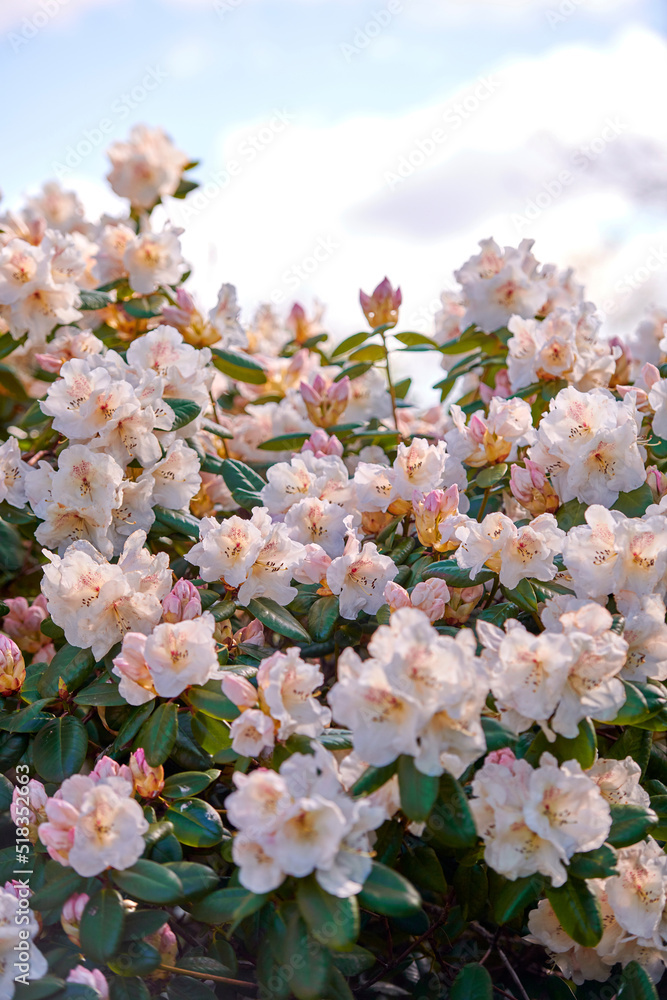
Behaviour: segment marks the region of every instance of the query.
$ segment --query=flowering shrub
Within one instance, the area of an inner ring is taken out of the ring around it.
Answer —
[[[234,288],[226,283],[207,313],[182,286],[188,274],[176,228],[155,229],[151,212],[163,198],[188,196],[192,164],[161,131],[141,127],[111,149],[110,186],[130,203],[126,217],[88,221],[76,196],[51,183],[21,211],[0,218],[0,564],[4,601],[0,607],[0,810],[0,997],[188,1000],[256,996],[272,1000],[392,996],[471,998],[654,997],[667,961],[667,623],[667,327],[664,313],[651,313],[625,345],[599,336],[600,320],[571,274],[536,262],[530,242],[502,250],[490,239],[456,274],[462,291],[443,295],[433,337],[399,329],[401,293],[386,279],[360,300],[368,327],[336,344],[299,303],[281,320],[267,305],[242,326]],[[425,376],[439,360],[441,403],[421,410],[395,369],[402,351],[421,354]]]

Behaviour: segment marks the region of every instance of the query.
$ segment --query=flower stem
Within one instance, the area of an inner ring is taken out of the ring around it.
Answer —
[[[396,431],[400,434],[398,424],[396,398],[395,388],[392,380],[389,357],[389,352],[384,331],[381,335],[385,356],[386,372],[389,392],[391,401],[392,411]]]

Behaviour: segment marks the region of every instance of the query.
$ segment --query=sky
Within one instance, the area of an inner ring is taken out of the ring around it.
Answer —
[[[199,166],[190,174],[203,188],[184,202],[168,199],[155,218],[183,226],[182,251],[194,269],[189,285],[208,309],[224,281],[236,284],[245,320],[267,299],[285,314],[296,299],[310,311],[316,298],[326,303],[326,325],[337,339],[360,328],[359,287],[369,291],[386,275],[403,289],[402,327],[431,332],[441,290],[454,288],[453,271],[475,252],[478,240],[491,236],[509,246],[531,237],[537,259],[573,267],[602,312],[609,335],[636,325],[647,302],[667,305],[667,120],[662,110],[667,84],[667,9],[661,0],[107,0],[3,0],[0,10],[0,83],[6,96],[1,120],[3,204],[13,208],[52,176],[79,192],[91,216],[118,214],[121,205],[105,184],[106,147],[139,122],[162,126]]]

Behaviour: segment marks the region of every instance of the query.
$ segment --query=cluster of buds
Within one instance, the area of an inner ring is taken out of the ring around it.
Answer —
[[[349,396],[349,377],[345,376],[337,382],[327,379],[318,372],[313,381],[312,385],[302,381],[300,385],[301,394],[304,400],[309,418],[317,427],[326,428],[337,423],[347,407]]]
[[[245,626],[234,632],[228,620],[218,623],[214,635],[216,641],[227,646],[230,651],[242,644],[256,646],[263,646],[265,641],[264,634],[264,627],[259,620],[253,619]]]
[[[559,506],[559,499],[544,471],[539,465],[529,459],[525,459],[525,469],[513,463],[511,468],[510,489],[515,499],[535,517],[544,513],[555,513]]]
[[[485,593],[484,585],[479,585],[462,588],[450,588],[450,593],[444,615],[445,623],[452,626],[460,626],[466,623]]]
[[[0,634],[0,696],[6,697],[20,690],[26,676],[26,670],[23,655],[17,644],[8,635]]]
[[[399,585],[393,582],[389,582],[384,589],[384,596],[392,613],[400,608],[407,607],[417,608],[426,614],[432,623],[444,618],[446,605],[450,597],[450,591],[444,580],[434,578],[418,583],[410,593]]]
[[[646,481],[651,490],[653,497],[655,503],[659,503],[662,498],[667,492],[667,476],[655,466],[648,466],[646,472]]]
[[[465,458],[466,464],[474,468],[480,468],[488,465],[500,463],[507,459],[512,449],[512,443],[489,429],[486,421],[478,414],[474,413],[470,419],[467,430],[467,437],[469,444],[473,446],[473,451]]]
[[[176,291],[176,306],[164,306],[162,313],[165,323],[176,328],[182,335],[185,341],[195,347],[201,347],[213,345],[220,340],[220,333],[206,317],[197,309],[193,298],[184,288],[180,287]]]
[[[201,598],[198,590],[191,582],[181,578],[165,597],[162,603],[164,621],[171,624],[194,619],[202,615],[202,609]]]
[[[458,486],[454,484],[444,491],[439,489],[433,490],[424,495],[418,491],[414,491],[411,509],[415,519],[417,533],[421,544],[442,553],[455,550],[461,543],[455,535],[455,529],[467,519],[458,513],[459,493]]]
[[[4,619],[3,626],[5,633],[14,640],[21,650],[28,653],[36,653],[46,644],[47,640],[41,630],[41,624],[48,616],[45,596],[41,594],[29,605],[25,597],[6,598],[5,603],[11,609]]]
[[[159,795],[164,786],[164,770],[162,766],[153,767],[148,764],[143,748],[139,748],[136,752],[132,753],[129,762],[129,768],[135,793],[144,798],[153,798]]]
[[[324,332],[323,328],[320,321],[322,316],[323,308],[319,305],[313,318],[309,319],[304,309],[299,303],[295,303],[292,308],[288,316],[285,324],[287,329],[291,331],[294,340],[298,345],[302,345],[311,338],[316,336]]]
[[[402,301],[402,295],[400,287],[394,290],[390,280],[386,277],[377,286],[371,296],[360,290],[360,303],[365,316],[372,330],[381,326],[394,327],[398,320],[398,311]]]
[[[335,435],[330,435],[323,429],[318,427],[304,443],[301,449],[302,452],[312,452],[316,458],[320,458],[331,455],[342,457],[343,453],[343,445]]]

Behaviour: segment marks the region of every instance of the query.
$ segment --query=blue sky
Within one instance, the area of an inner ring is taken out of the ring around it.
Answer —
[[[183,249],[197,267],[193,285],[208,305],[222,281],[236,281],[246,312],[278,290],[294,291],[286,277],[322,239],[336,245],[331,257],[293,293],[308,306],[316,296],[331,303],[328,314],[341,333],[355,322],[357,287],[378,281],[386,271],[403,284],[407,307],[427,330],[439,290],[451,285],[451,270],[474,252],[477,239],[494,234],[502,243],[536,235],[538,258],[579,265],[598,296],[608,296],[625,268],[639,267],[651,244],[665,236],[661,156],[667,143],[661,103],[665,83],[665,9],[657,0],[217,0],[170,0],[7,0],[0,12],[0,79],[6,99],[2,117],[5,154],[0,185],[10,206],[51,176],[71,145],[86,152],[62,180],[66,187],[78,187],[93,214],[117,206],[101,184],[107,165],[104,148],[141,121],[164,126],[183,150],[204,162],[195,176],[209,180],[282,110],[290,119],[238,178],[187,220],[179,203],[166,206],[168,218],[187,227]],[[499,73],[497,91],[400,183],[390,179],[403,157],[420,160],[416,152],[458,101],[473,102],[480,79]],[[572,168],[573,182],[527,226],[516,220],[561,170]],[[616,114],[619,133],[581,168],[573,168],[578,148],[596,140]],[[161,81],[130,109],[124,100],[150,71]],[[610,311],[612,321],[632,315],[634,299],[626,297]],[[106,118],[104,142],[94,133]]]

